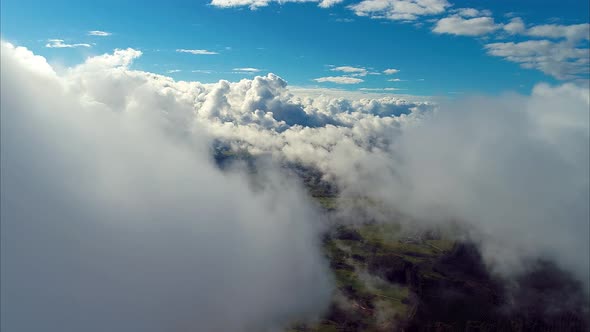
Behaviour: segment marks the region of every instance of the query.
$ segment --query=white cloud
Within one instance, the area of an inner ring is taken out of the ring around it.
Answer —
[[[363,91],[395,91],[402,90],[404,89],[394,88],[389,87],[387,88],[361,88],[358,90]]]
[[[89,69],[95,70],[105,68],[128,68],[132,63],[136,59],[143,55],[141,51],[130,48],[126,49],[117,49],[111,54],[105,54],[98,56],[88,58],[84,64],[85,69]]]
[[[173,73],[177,73],[182,71],[178,69],[171,69],[173,70],[168,70],[165,72],[170,74]]]
[[[491,11],[487,10],[480,10],[473,8],[459,8],[455,10],[452,11],[463,17],[467,17],[469,18],[473,17],[490,16],[492,15]]]
[[[88,35],[93,36],[99,36],[104,37],[113,35],[112,34],[112,33],[104,31],[94,30],[92,31],[88,31]]]
[[[249,67],[243,67],[241,68],[233,68],[233,71],[241,72],[254,73],[260,72],[261,70],[257,68]]]
[[[251,9],[255,9],[259,7],[269,6],[268,5],[272,0],[211,0],[210,5],[217,7],[225,8],[245,6],[249,6]]]
[[[211,51],[203,49],[177,49],[176,52],[184,53],[188,53],[196,55],[215,55],[220,53],[212,51]]]
[[[566,42],[557,43],[547,40],[531,40],[517,43],[509,42],[492,43],[484,46],[489,54],[495,56],[502,57],[509,61],[518,63],[524,68],[539,70],[558,79],[572,79],[588,75],[590,66],[589,54],[590,50],[587,48],[577,48]]]
[[[343,2],[345,0],[320,0],[318,6],[322,8],[329,8],[335,5]]]
[[[397,69],[387,69],[383,71],[384,74],[389,75],[397,74],[397,73],[401,71]]]
[[[393,82],[398,82],[405,81],[407,80],[403,80],[398,78],[393,78],[395,79],[388,79],[388,81]]]
[[[511,35],[518,35],[567,40],[562,42],[555,42],[547,40],[531,40],[519,42],[503,42],[486,44],[485,48],[490,55],[503,57],[509,61],[518,63],[524,68],[539,70],[558,79],[583,79],[589,72],[589,50],[586,46],[580,47],[576,46],[581,40],[590,40],[590,24],[563,25],[551,24],[533,26],[527,29],[526,25],[520,17],[513,17],[507,24],[497,24],[492,17],[487,16],[479,17],[472,17],[486,12],[470,8],[464,8],[453,11],[457,14],[438,20],[432,32],[468,36],[482,36],[501,29]]]
[[[571,42],[577,42],[583,40],[590,40],[590,24],[587,23],[583,24],[565,25],[553,24],[535,25],[527,29],[523,20],[519,17],[513,17],[509,23],[503,25],[504,30],[511,34],[517,34],[541,38],[562,39],[566,39]]]
[[[509,33],[512,34],[519,34],[523,33],[526,29],[525,25],[523,21],[520,17],[515,17],[511,19],[509,23],[503,25],[503,29]]]
[[[358,76],[366,76],[368,73],[367,69],[361,67],[343,66],[339,66],[341,67],[336,67],[329,69],[332,71],[338,71]]]
[[[93,58],[57,76],[46,63],[27,50],[2,43],[1,72],[1,152],[2,260],[2,330],[17,331],[55,330],[72,331],[166,331],[200,329],[207,331],[266,331],[279,329],[289,322],[313,318],[327,306],[331,291],[330,278],[320,250],[320,217],[301,189],[276,167],[262,164],[260,182],[239,170],[221,172],[213,163],[210,152],[214,138],[199,114],[211,102],[218,102],[217,110],[233,98],[198,82],[175,82],[170,78],[150,73],[129,70],[130,61],[141,52],[129,49]],[[262,95],[270,103],[274,98],[265,95],[266,81],[261,80],[249,89],[253,103]],[[260,94],[255,94],[258,84],[262,84]],[[268,82],[280,84],[279,80],[272,78]],[[254,116],[250,108],[244,115]]]
[[[328,8],[333,6],[342,2],[344,0],[211,0],[210,5],[217,7],[223,8],[240,7],[244,7],[246,6],[253,10],[261,7],[265,7],[274,2],[275,3],[283,4],[284,3],[296,3],[313,2],[318,3],[318,6],[322,8]]]
[[[539,25],[529,28],[526,34],[530,36],[548,38],[552,38],[557,39],[564,38],[573,41],[586,40],[590,40],[590,24],[586,23],[587,24],[565,25],[550,24],[544,25]]]
[[[447,0],[364,0],[356,4],[351,5],[348,7],[354,11],[356,15],[363,16],[369,16],[373,18],[382,18],[394,20],[415,20],[420,16],[439,14],[445,12],[446,8],[452,6]]]
[[[53,79],[58,76],[54,70],[44,57],[34,54],[26,48],[20,46],[16,46],[12,44],[2,42],[4,47],[11,50],[11,54],[14,54],[14,61],[18,67],[25,68],[29,71],[33,72],[41,77],[45,77]]]
[[[449,34],[467,36],[479,36],[487,34],[500,28],[500,25],[495,24],[493,17],[487,17],[463,18],[457,14],[452,16],[438,20],[432,31],[441,34]]]
[[[91,45],[86,43],[82,43],[68,44],[64,43],[64,40],[60,39],[48,39],[48,41],[45,47],[50,48],[68,48],[87,47],[87,48],[91,47]]]
[[[210,74],[214,71],[210,70],[206,70],[199,69],[195,70],[190,71],[194,73]]]
[[[327,77],[322,77],[314,79],[314,81],[319,82],[327,82],[339,84],[357,84],[363,82],[364,82],[364,80],[359,78],[340,76],[329,76]]]

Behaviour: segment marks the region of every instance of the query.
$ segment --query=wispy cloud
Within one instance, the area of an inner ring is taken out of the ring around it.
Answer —
[[[339,84],[357,84],[365,81],[359,78],[350,77],[338,76],[329,76],[327,77],[322,77],[314,79],[314,81],[322,83],[327,82]]]
[[[91,30],[93,31],[88,31],[88,35],[93,36],[97,36],[104,37],[111,36],[112,34],[112,33],[104,31],[96,30]]]
[[[91,45],[86,43],[82,43],[68,44],[64,43],[64,40],[60,39],[48,39],[46,44],[45,47],[50,48],[68,48],[87,47],[87,48],[91,47]]]
[[[261,70],[257,68],[249,67],[243,67],[241,68],[233,68],[232,70],[236,72],[253,73],[260,72]]]
[[[265,7],[274,2],[281,3],[286,1],[276,0],[211,0],[210,4],[213,6],[223,8],[239,7],[243,7],[248,6],[252,11],[260,7]],[[291,2],[314,2],[318,3],[318,6],[322,8],[328,8],[342,2],[344,0],[288,0]]]
[[[367,69],[361,67],[345,66],[341,66],[339,67],[335,67],[329,70],[334,71],[339,71],[341,72],[348,73],[354,76],[366,76],[368,72]]]
[[[196,69],[198,70],[193,70],[190,72],[195,73],[210,74],[214,71],[210,70],[206,70]]]
[[[390,79],[387,81],[394,82],[400,82],[405,81],[407,80],[403,80],[398,78],[393,78],[395,79]]]
[[[404,89],[394,88],[389,87],[387,88],[361,88],[358,90],[363,91],[395,91],[402,90]]]
[[[171,69],[173,70],[169,70],[165,72],[168,73],[168,74],[181,72],[181,70],[179,69]]]
[[[185,53],[189,53],[195,55],[215,55],[220,53],[212,51],[211,51],[203,49],[177,49],[176,52]]]

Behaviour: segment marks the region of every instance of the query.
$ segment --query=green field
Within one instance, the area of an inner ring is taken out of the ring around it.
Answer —
[[[420,276],[427,279],[444,277],[431,269],[432,262],[453,248],[455,242],[444,239],[427,239],[414,243],[405,243],[399,224],[389,223],[387,224],[367,224],[352,226],[337,225],[324,242],[324,251],[329,260],[336,283],[336,292],[341,300],[335,302],[331,311],[324,319],[314,325],[293,327],[290,331],[341,331],[345,330],[368,331],[387,331],[411,318],[416,306],[411,285],[407,282],[390,282],[380,272],[380,263],[385,271],[396,265],[416,268]],[[321,201],[322,205],[334,202],[326,199]],[[338,304],[343,298],[347,301],[347,305]],[[399,272],[403,276],[403,268]]]

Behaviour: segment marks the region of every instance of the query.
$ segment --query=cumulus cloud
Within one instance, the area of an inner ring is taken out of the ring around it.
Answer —
[[[68,331],[169,331],[180,330],[243,331],[276,329],[293,320],[314,318],[329,300],[331,286],[318,243],[319,216],[296,185],[270,164],[261,164],[256,178],[238,170],[223,173],[211,162],[210,149],[212,139],[194,117],[194,98],[205,92],[218,93],[198,83],[176,82],[167,77],[130,70],[128,66],[141,52],[129,49],[88,59],[85,63],[58,76],[44,59],[25,49],[2,43],[1,202],[1,329],[8,331],[59,330]],[[220,103],[227,97],[222,93],[209,98]]]
[[[322,82],[327,82],[339,84],[357,84],[365,81],[364,80],[359,78],[358,78],[342,76],[329,76],[327,77],[322,77],[314,79],[314,81],[324,83]]]
[[[338,66],[340,67],[336,67],[329,69],[332,71],[338,71],[358,76],[365,76],[369,73],[368,72],[366,68],[349,66]]]
[[[527,35],[537,37],[559,39],[564,38],[573,41],[586,40],[590,40],[590,24],[586,23],[587,24],[565,25],[550,24],[544,25],[540,25],[534,26],[527,30]]]
[[[511,34],[519,34],[533,37],[555,39],[565,39],[573,43],[585,40],[590,40],[590,23],[581,24],[565,25],[554,24],[534,25],[527,29],[523,20],[519,17],[515,17],[511,19],[509,23],[503,25],[503,29]]]
[[[509,23],[503,25],[503,29],[509,33],[512,34],[519,34],[523,33],[526,29],[525,25],[523,21],[520,17],[515,17],[511,19]]]
[[[284,3],[304,3],[309,2],[318,3],[318,6],[322,8],[328,8],[333,6],[342,2],[344,0],[211,0],[210,4],[213,6],[222,8],[239,7],[248,7],[253,10],[254,10],[260,7],[265,7],[274,2],[275,3],[283,4]]]
[[[187,53],[195,55],[214,55],[219,54],[218,52],[206,50],[204,49],[177,49],[176,52],[183,53]]]
[[[63,41],[65,40],[59,39],[48,39],[46,44],[45,47],[50,48],[68,48],[87,47],[87,48],[91,47],[91,45],[86,43],[82,43],[68,44]]]
[[[455,15],[438,20],[432,31],[441,34],[449,34],[467,36],[479,36],[487,34],[500,28],[500,26],[495,23],[493,17],[484,17],[464,18],[458,15]]]
[[[590,49],[586,48],[578,48],[567,42],[554,42],[547,40],[531,40],[522,42],[503,42],[486,44],[485,47],[489,55],[502,57],[509,61],[518,63],[524,68],[539,70],[558,79],[573,79],[585,76],[590,72]]]
[[[453,11],[454,12],[463,17],[475,17],[486,16],[490,16],[492,15],[491,11],[487,10],[480,10],[473,8],[459,8]]]
[[[111,36],[112,34],[112,33],[104,31],[96,30],[91,30],[93,31],[88,31],[88,35],[93,36],[98,36],[102,37]]]
[[[452,5],[447,0],[364,0],[349,6],[355,13],[356,15],[363,16],[368,16],[374,18],[381,18],[393,20],[403,20],[410,21],[418,19],[420,16],[440,14]]]

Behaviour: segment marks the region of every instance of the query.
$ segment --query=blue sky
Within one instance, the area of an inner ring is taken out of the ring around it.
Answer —
[[[318,87],[374,91],[420,95],[444,95],[460,93],[482,93],[495,94],[509,90],[528,92],[536,82],[588,80],[588,2],[577,0],[547,1],[364,0],[336,1],[329,8],[319,8],[317,1],[301,3],[278,3],[271,0],[155,1],[56,1],[2,0],[1,5],[2,39],[26,47],[43,56],[58,67],[74,65],[89,56],[110,52],[114,49],[131,47],[143,51],[143,56],[135,63],[134,68],[171,76],[175,79],[214,82],[223,79],[233,81],[271,72],[278,74],[294,86]],[[419,12],[406,11],[399,4],[419,5]],[[107,32],[108,36],[92,36],[89,31]],[[386,76],[387,69],[400,71]]]

